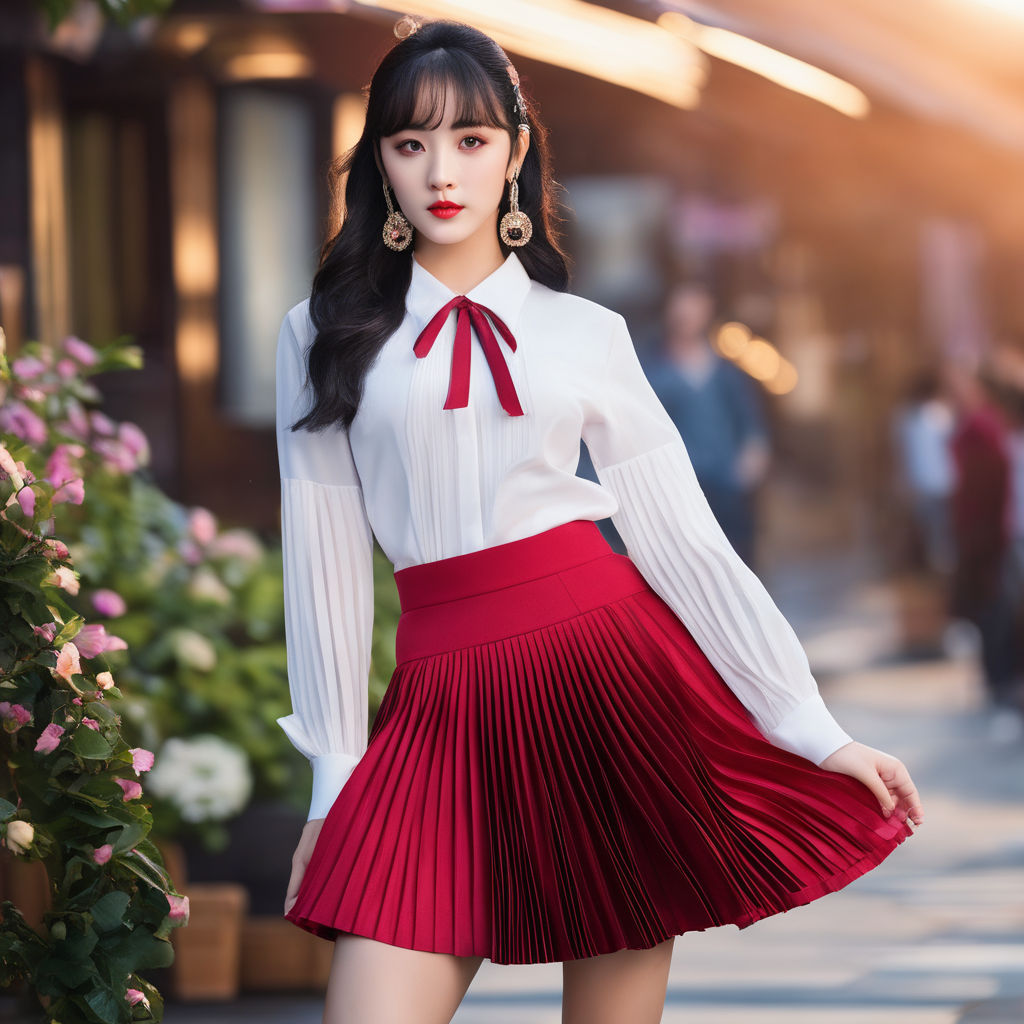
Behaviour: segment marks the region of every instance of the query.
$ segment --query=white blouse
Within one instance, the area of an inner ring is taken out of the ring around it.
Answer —
[[[362,402],[349,430],[290,431],[286,428],[308,408],[312,389],[303,390],[306,349],[315,335],[305,300],[289,310],[281,326],[276,362],[277,439],[281,482],[287,664],[293,713],[277,720],[291,741],[313,764],[313,794],[308,819],[324,817],[367,747],[368,683],[374,601],[371,559],[374,535],[396,570],[520,539],[572,520],[612,518],[631,558],[651,586],[677,614],[770,742],[818,763],[851,739],[827,710],[794,632],[757,577],[732,549],[699,487],[682,438],[645,378],[622,316],[579,296],[555,291],[532,280],[515,253],[466,295],[499,315],[516,337],[516,352],[498,340],[525,415],[511,416],[503,409],[476,333],[472,335],[469,402],[465,408],[446,409],[457,313],[452,312],[426,357],[416,357],[412,346],[430,318],[456,294],[414,260],[404,319],[366,376]],[[581,439],[587,444],[600,484],[576,475]]]

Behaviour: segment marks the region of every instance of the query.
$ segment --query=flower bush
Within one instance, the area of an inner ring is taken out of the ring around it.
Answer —
[[[159,764],[169,739],[216,732],[248,782],[244,787],[212,774],[196,783],[206,787],[205,814],[192,814],[168,787],[151,791],[155,835],[177,838],[192,829],[206,845],[215,849],[225,841],[224,819],[239,812],[250,795],[289,798],[299,810],[308,799],[309,768],[274,721],[289,712],[284,641],[280,547],[266,545],[247,529],[222,529],[210,510],[172,502],[152,481],[148,473],[149,443],[135,423],[117,423],[95,407],[100,395],[87,378],[116,365],[138,365],[138,352],[120,344],[108,346],[103,357],[79,338],[68,338],[58,353],[33,343],[11,364],[9,397],[0,413],[0,430],[32,448],[42,477],[54,487],[54,501],[65,502],[62,527],[77,573],[64,579],[66,599],[89,621],[75,637],[79,658],[106,657],[124,688],[123,731],[133,746],[154,750]],[[88,479],[89,503],[81,502]],[[20,501],[34,500],[22,490]]]
[[[132,746],[153,750],[160,768],[169,740],[212,734],[231,745],[246,767],[235,774],[197,776],[192,782],[206,788],[200,815],[196,798],[176,798],[171,787],[149,786],[155,835],[176,838],[193,833],[211,850],[227,841],[226,820],[240,809],[241,799],[282,799],[304,813],[310,800],[311,772],[275,720],[291,712],[286,669],[281,551],[278,537],[265,544],[251,529],[223,528],[210,510],[173,501],[154,484],[148,471],[149,443],[143,431],[133,423],[115,421],[95,407],[101,397],[88,377],[116,366],[139,366],[139,352],[115,342],[100,354],[80,339],[68,338],[58,353],[30,343],[10,367],[10,394],[0,413],[0,430],[35,451],[38,470],[60,496],[62,530],[77,572],[65,578],[64,598],[88,621],[75,637],[80,658],[103,657],[126,692],[121,706],[122,730]],[[392,566],[379,549],[375,553],[376,602],[370,684],[370,714],[375,714],[394,666],[394,646],[399,607]],[[22,490],[20,501],[35,500]],[[87,480],[88,502],[81,502]]]
[[[99,352],[71,338],[57,358],[40,351],[17,362],[24,379],[15,381],[0,344],[0,663],[0,747],[5,761],[0,781],[0,840],[11,856],[45,864],[51,900],[40,932],[30,926],[9,898],[0,905],[0,985],[26,981],[50,1024],[162,1019],[162,999],[140,972],[173,962],[170,930],[188,921],[188,899],[176,892],[150,834],[154,819],[142,796],[141,778],[155,763],[150,750],[130,746],[121,731],[124,697],[104,654],[125,648],[124,642],[85,620],[68,600],[80,591],[80,574],[67,543],[56,530],[69,508],[85,503],[85,487],[72,440],[58,458],[44,449],[50,434],[38,408],[52,408],[57,389],[45,373],[48,358],[54,374],[67,382],[76,382],[79,366],[111,367],[135,364],[136,352],[122,346]],[[111,453],[139,452],[137,435],[129,430],[108,435]],[[68,391],[88,392],[70,383]],[[69,420],[65,435],[76,430]]]

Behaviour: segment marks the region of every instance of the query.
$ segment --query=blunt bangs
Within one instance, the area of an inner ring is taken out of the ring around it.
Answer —
[[[376,126],[378,137],[387,137],[404,130],[428,130],[438,127],[442,122],[446,97],[450,91],[457,103],[453,128],[481,125],[511,131],[510,117],[503,110],[501,101],[486,73],[474,59],[462,50],[441,48],[428,51],[421,59],[409,61],[399,68],[387,88],[376,90],[382,104],[372,119]]]

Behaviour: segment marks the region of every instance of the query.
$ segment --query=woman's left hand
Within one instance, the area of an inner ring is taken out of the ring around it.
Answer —
[[[884,813],[888,816],[895,811],[905,818],[909,816],[916,825],[923,823],[923,808],[916,788],[906,767],[898,758],[856,741],[851,741],[830,754],[819,766],[825,769],[848,775],[864,783],[876,796]]]

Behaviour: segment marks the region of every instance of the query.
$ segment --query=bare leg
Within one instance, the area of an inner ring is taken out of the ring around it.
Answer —
[[[449,1024],[484,958],[411,950],[350,933],[341,933],[336,940],[326,997],[323,1024]]]
[[[662,1021],[674,936],[648,950],[627,949],[587,958],[563,962],[563,985],[562,1024],[620,1024],[623,1020],[635,1024],[658,1024]]]

